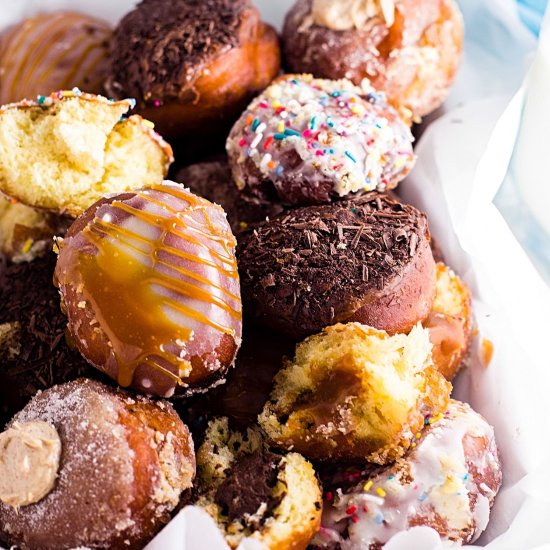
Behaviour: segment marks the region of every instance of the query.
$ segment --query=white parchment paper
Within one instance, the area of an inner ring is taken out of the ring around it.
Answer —
[[[484,337],[493,343],[495,352],[492,361],[487,368],[474,351],[471,367],[460,375],[455,385],[455,396],[468,402],[495,426],[504,469],[504,485],[498,496],[487,530],[477,544],[493,550],[521,550],[550,549],[550,355],[546,350],[550,336],[550,290],[534,268],[493,201],[506,175],[521,123],[525,94],[521,86],[536,48],[534,37],[521,25],[513,0],[461,0],[466,22],[466,54],[456,85],[444,109],[432,117],[417,147],[418,163],[413,173],[400,187],[403,197],[429,213],[432,232],[444,251],[448,263],[466,280],[473,290],[480,342]],[[147,550],[226,550],[227,546],[209,516],[195,507],[187,507],[148,545]],[[78,9],[114,22],[136,3],[132,0],[0,0],[0,30],[24,17],[43,11]],[[400,534],[385,546],[389,550],[428,550],[446,547],[432,529],[417,528]],[[278,26],[293,0],[256,0],[266,18]],[[535,96],[530,109],[531,126],[550,104],[548,97]],[[244,550],[257,548],[258,544],[248,540],[242,546]],[[527,139],[523,130],[523,140],[539,138],[531,129]],[[545,65],[548,57],[536,64],[534,71]],[[542,35],[550,43],[550,27]],[[531,195],[536,192],[529,188],[523,193]],[[538,81],[536,72],[530,78]]]

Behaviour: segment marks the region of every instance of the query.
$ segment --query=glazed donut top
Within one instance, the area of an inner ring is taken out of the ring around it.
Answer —
[[[315,79],[310,75],[288,75],[278,79],[253,101],[232,130],[226,145],[237,186],[242,189],[247,185],[239,167],[251,161],[264,177],[275,184],[297,178],[313,188],[322,181],[332,181],[331,195],[344,196],[354,191],[393,188],[409,173],[415,162],[412,146],[413,138],[408,127],[388,104],[383,94],[378,93],[365,81],[362,87],[354,86],[349,80],[335,80]]]
[[[239,37],[238,31],[245,12],[254,9],[249,0],[144,0],[121,20],[114,33],[110,75],[107,79],[106,88],[111,95],[133,96],[149,105],[158,107],[167,99],[193,97],[193,83],[201,74],[206,64],[216,56],[238,45]]]
[[[341,471],[328,483],[330,489],[325,495],[325,501],[330,503],[324,510],[322,527],[318,537],[320,542],[343,543],[342,548],[355,548],[358,541],[366,548],[385,543],[395,534],[405,530],[414,524],[408,521],[417,517],[425,518],[422,524],[443,525],[450,540],[461,540],[465,533],[471,532],[471,539],[476,538],[487,527],[490,507],[499,488],[501,479],[500,466],[492,427],[465,403],[452,400],[446,413],[430,419],[427,428],[411,452],[394,465],[381,471],[369,467],[364,471],[349,469]],[[346,537],[340,529],[351,519]]]
[[[215,349],[221,337],[226,334],[240,342],[241,310],[238,273],[234,253],[235,240],[221,208],[191,193],[182,186],[166,182],[140,191],[119,195],[110,201],[101,200],[73,224],[61,245],[56,275],[66,302],[70,326],[78,326],[78,309],[90,305],[95,316],[94,321],[109,339],[111,351],[118,367],[118,381],[121,386],[129,386],[139,365],[146,364],[179,383],[192,372],[191,357],[187,357],[187,343],[194,341],[198,356],[203,356]],[[67,300],[67,285],[77,289],[84,303],[70,305]],[[164,368],[162,362],[171,366],[171,370]],[[83,342],[84,349],[92,342]]]
[[[55,89],[59,89],[80,86],[90,92],[100,92],[107,68],[107,60],[109,44],[112,32],[110,25],[102,21],[82,14],[66,12],[52,14],[44,14],[27,19],[7,32],[0,41],[0,105],[8,103]]]

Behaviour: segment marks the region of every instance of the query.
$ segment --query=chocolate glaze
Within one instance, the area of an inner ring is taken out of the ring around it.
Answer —
[[[426,216],[411,206],[399,203],[375,192],[353,200],[334,204],[300,208],[284,213],[270,221],[259,224],[239,238],[238,255],[243,296],[247,310],[265,323],[297,339],[318,332],[323,328],[338,322],[359,321],[393,333],[407,329],[428,315],[435,292],[435,265],[429,249],[429,234]]]
[[[121,20],[115,31],[112,52],[111,74],[106,83],[107,90],[112,94],[133,96],[149,104],[154,104],[154,100],[175,99],[193,95],[192,86],[205,64],[219,54],[237,45],[238,29],[243,13],[252,6],[248,0],[144,0]]]
[[[56,259],[56,255],[51,252],[44,257],[36,259],[32,263],[8,264],[0,273],[0,324],[19,322],[20,353],[14,356],[6,349],[0,349],[0,425],[3,425],[7,418],[23,407],[39,390],[44,390],[54,385],[70,381],[82,376],[93,378],[101,377],[100,373],[87,364],[80,354],[69,346],[65,338],[66,318],[61,311],[59,294],[52,282]]]
[[[256,514],[262,504],[266,503],[266,508],[259,520],[259,524],[263,523],[280,503],[284,495],[273,496],[273,490],[277,482],[281,457],[269,452],[257,451],[251,454],[245,455],[239,459],[218,489],[215,496],[215,501],[222,509],[224,514],[228,516],[230,522],[243,519],[246,514],[252,515]]]

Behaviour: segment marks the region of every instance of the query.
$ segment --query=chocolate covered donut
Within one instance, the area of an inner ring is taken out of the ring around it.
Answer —
[[[124,386],[129,386],[152,395],[169,396],[196,392],[220,381],[233,363],[241,338],[241,309],[239,280],[234,253],[235,240],[221,208],[193,194],[180,185],[166,182],[146,189],[111,197],[95,204],[72,225],[60,247],[56,276],[68,318],[68,328],[79,350],[88,361]]]
[[[111,59],[111,70],[106,82],[107,93],[115,97],[136,97],[138,112],[155,122],[163,135],[192,142],[206,135],[210,144],[218,133],[225,131],[253,95],[263,89],[280,71],[280,52],[277,35],[272,27],[262,22],[258,11],[249,0],[144,0],[122,19],[115,30]]]
[[[346,80],[329,80],[315,79],[309,75],[286,75],[278,79],[251,103],[231,130],[226,146],[236,184],[243,193],[266,200],[277,200],[290,204],[314,204],[327,202],[336,197],[343,197],[356,191],[393,189],[412,169],[415,159],[412,149],[412,136],[409,129],[383,96],[365,83],[363,87],[358,87]]]
[[[429,315],[436,291],[435,265],[429,244],[430,240],[426,216],[411,206],[402,204],[373,192],[353,201],[294,209],[271,220],[257,225],[240,238],[238,254],[243,296],[248,311],[266,325],[285,333],[295,340],[320,331],[325,327],[340,322],[357,321],[391,333],[406,332]]]
[[[107,549],[142,548],[169,519],[171,511],[178,505],[182,492],[191,487],[195,472],[195,458],[192,440],[186,427],[168,403],[129,395],[89,380],[82,379],[44,391],[37,395],[10,423],[0,437],[2,456],[0,463],[0,541],[23,548],[64,549],[80,547]]]
[[[363,548],[371,550],[379,550],[395,534],[415,526],[424,525],[435,529],[443,540],[460,545],[474,542],[486,528],[489,520],[489,513],[502,482],[502,473],[493,428],[467,404],[452,400],[445,414],[432,419],[412,450],[394,464],[384,468],[340,467],[329,469],[322,474],[324,489],[324,509],[321,529],[312,542],[313,548],[342,549]]]
[[[391,103],[405,115],[416,120],[434,110],[443,102],[456,75],[462,51],[463,25],[461,14],[455,0],[327,0],[297,0],[285,19],[283,34],[284,60],[288,70],[295,72],[307,72],[323,78],[347,78],[359,85],[366,77],[376,89],[386,93]]]

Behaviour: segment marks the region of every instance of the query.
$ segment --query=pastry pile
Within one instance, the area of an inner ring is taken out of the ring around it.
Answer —
[[[212,516],[232,549],[250,536],[267,549],[379,549],[396,533],[421,524],[435,529],[444,541],[467,545],[482,534],[503,478],[493,428],[467,404],[452,399],[452,380],[468,363],[474,327],[470,290],[445,262],[430,235],[428,216],[398,197],[398,186],[415,166],[411,124],[441,104],[454,78],[461,52],[462,20],[453,0],[298,0],[287,17],[281,40],[249,0],[144,0],[112,29],[106,23],[72,12],[34,17],[7,31],[0,42],[0,209],[0,480],[0,543],[26,549],[143,548],[183,505],[195,504]]]

